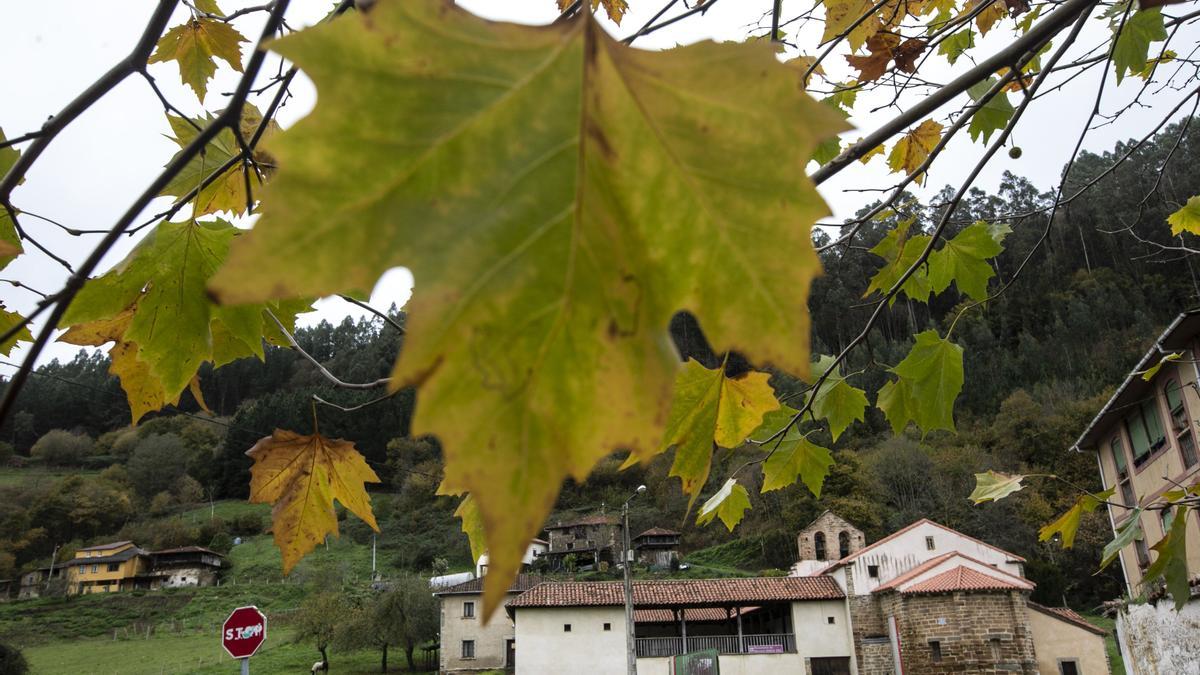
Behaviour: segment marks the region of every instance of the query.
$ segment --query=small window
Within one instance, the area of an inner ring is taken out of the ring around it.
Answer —
[[[475,640],[463,640],[461,644],[461,658],[467,659],[471,659],[475,658]]]
[[[925,539],[925,543],[928,550],[935,550],[935,544],[934,537],[928,535]]]
[[[605,622],[603,625],[603,630],[606,631],[611,631],[611,623]]]
[[[1144,539],[1136,539],[1134,543],[1135,553],[1139,568],[1145,568],[1149,566],[1150,562],[1149,552]]]
[[[1059,671],[1060,675],[1079,675],[1080,671],[1076,660],[1063,660],[1059,662]]]
[[[831,625],[835,624],[837,622],[836,621],[834,616],[828,616],[827,619],[827,623]]]
[[[94,574],[98,573],[98,565],[94,563],[91,567],[91,573]]]
[[[870,578],[875,579],[879,578],[879,565],[868,565],[868,574]]]
[[[826,560],[826,546],[825,535],[821,532],[814,533],[814,552],[816,560],[820,560],[821,561]]]
[[[845,531],[841,531],[838,536],[839,542],[839,554],[840,558],[844,558],[850,555],[850,538],[849,533]]]
[[[989,643],[992,659],[995,662],[1000,661],[1002,656],[1001,643],[998,638],[990,638]]]
[[[942,660],[942,653],[940,641],[930,641],[929,644],[931,651],[931,661],[935,663],[940,663]]]
[[[119,571],[119,563],[110,563],[107,567],[107,572],[115,572]]]
[[[463,610],[462,614],[463,618],[471,619],[475,617],[475,603],[472,601],[468,601],[463,603]]]
[[[572,628],[572,624],[564,624],[563,628],[564,632],[571,632]]]

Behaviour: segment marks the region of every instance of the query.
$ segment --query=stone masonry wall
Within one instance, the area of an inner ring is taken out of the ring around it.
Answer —
[[[841,558],[839,544],[839,534],[845,531],[849,538],[849,554],[857,551],[865,547],[865,538],[862,532],[846,521],[832,512],[825,512],[810,525],[798,534],[797,540],[799,560],[822,560],[835,561]],[[825,540],[825,557],[817,557],[814,537],[817,532],[821,532]]]
[[[893,660],[891,641],[884,639],[871,639],[864,642],[860,642],[857,650],[858,658],[858,675],[892,675],[896,672]]]
[[[897,619],[903,660],[907,672],[935,675],[951,674],[1038,673],[1023,593],[962,592],[949,594],[903,596],[892,592],[881,599],[881,616],[895,615]],[[940,647],[940,659],[936,656],[933,644],[936,640]]]

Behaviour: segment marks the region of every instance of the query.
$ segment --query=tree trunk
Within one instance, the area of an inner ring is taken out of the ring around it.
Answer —
[[[383,673],[388,673],[387,655],[388,657],[388,644],[384,643],[382,647],[381,671],[379,671]]]
[[[326,646],[323,645],[318,647],[320,653],[322,658],[323,668],[324,672],[328,673],[329,669],[329,660],[327,654]]]
[[[415,643],[411,641],[406,641],[405,646],[405,650],[408,663],[408,668],[410,671],[415,670],[414,656],[415,648]]]

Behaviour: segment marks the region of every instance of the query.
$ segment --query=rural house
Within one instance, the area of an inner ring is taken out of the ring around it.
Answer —
[[[631,545],[635,553],[635,558],[638,563],[657,569],[669,569],[675,567],[678,563],[678,548],[681,534],[678,532],[658,527],[653,527],[633,537]]]
[[[440,601],[440,673],[484,671],[513,667],[515,655],[514,641],[515,637],[514,625],[510,617],[498,611],[485,626],[482,615],[482,601],[483,577],[443,588],[434,592]],[[508,590],[510,599],[542,582],[541,577],[520,574]]]
[[[622,535],[619,520],[614,516],[596,515],[564,523],[560,522],[545,528],[548,534],[549,546],[546,556],[551,569],[558,570],[565,568],[567,557],[571,555],[577,567],[598,566],[602,563],[613,564],[619,561]]]
[[[194,586],[208,586],[216,583],[218,573],[225,565],[224,556],[208,549],[194,546],[156,551],[146,551],[130,541],[121,541],[79,549],[73,558],[60,566],[65,571],[68,594],[81,594]],[[22,597],[37,597],[39,586],[44,585],[46,577],[40,568],[25,576],[29,579],[28,592],[25,577],[22,581]]]
[[[708,649],[718,649],[723,672],[748,675],[792,672],[819,675],[849,674],[853,648],[843,592],[830,577],[777,577],[691,580],[640,580],[632,582],[638,673],[642,675],[667,675],[673,655]],[[616,674],[626,672],[624,594],[621,582],[544,582],[510,600],[505,607],[515,623],[516,647],[515,663],[517,675],[570,672]]]
[[[1023,577],[1023,558],[924,518],[870,545],[862,546],[862,533],[844,520],[825,513],[799,535],[800,555],[822,555],[821,541],[839,541],[837,552],[851,551],[813,573],[816,577],[833,579],[847,597],[858,675],[890,675],[894,673],[985,673],[1002,672],[1074,675],[1109,672],[1102,631],[1069,610],[1044,608],[1028,602],[1034,583]],[[811,569],[811,561],[801,560],[793,570]]]
[[[1142,577],[1156,555],[1152,547],[1164,537],[1172,514],[1164,510],[1135,511],[1133,506],[1154,500],[1168,490],[1195,485],[1200,477],[1200,454],[1195,436],[1200,418],[1200,365],[1200,311],[1194,310],[1180,314],[1160,336],[1078,438],[1072,450],[1095,454],[1103,488],[1116,488],[1107,511],[1114,532],[1129,524],[1129,518],[1139,517],[1142,535],[1120,550],[1119,559],[1129,597],[1147,596],[1151,602],[1124,606],[1118,614],[1117,633],[1126,665],[1135,673],[1193,672],[1200,661],[1200,546],[1200,512],[1193,510],[1186,515],[1186,565],[1191,588],[1190,601],[1177,613],[1169,600],[1160,602],[1162,591],[1158,588],[1145,588]]]

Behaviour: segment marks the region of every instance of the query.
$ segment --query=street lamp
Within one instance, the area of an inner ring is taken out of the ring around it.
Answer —
[[[629,503],[635,498],[646,491],[646,485],[639,485],[634,493],[622,504],[623,559],[624,601],[626,632],[626,643],[628,675],[636,675],[637,671],[631,571],[632,554],[630,541],[629,522]]]

